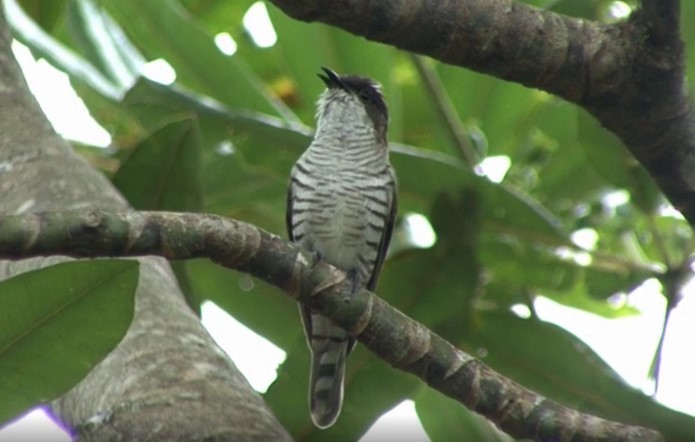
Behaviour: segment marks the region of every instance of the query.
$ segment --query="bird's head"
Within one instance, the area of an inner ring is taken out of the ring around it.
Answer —
[[[326,123],[343,125],[356,124],[371,125],[378,141],[386,143],[386,135],[388,127],[388,110],[379,84],[374,80],[364,77],[353,75],[340,76],[331,70],[323,67],[325,75],[319,74],[319,76],[328,87],[320,97],[318,103],[318,113],[319,127]]]

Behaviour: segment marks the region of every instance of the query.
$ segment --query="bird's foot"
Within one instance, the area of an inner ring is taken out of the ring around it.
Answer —
[[[356,293],[360,291],[361,287],[360,278],[359,280],[358,274],[356,269],[352,269],[347,272],[347,277],[348,279],[351,283],[351,295],[355,295]]]

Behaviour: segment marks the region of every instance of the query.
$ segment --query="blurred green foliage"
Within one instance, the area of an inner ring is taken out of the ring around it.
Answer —
[[[488,158],[505,156],[511,165],[500,183],[483,176],[481,166],[469,166],[436,109],[439,104],[424,86],[410,55],[321,24],[296,22],[268,3],[267,9],[278,38],[273,47],[258,48],[242,21],[253,0],[66,0],[46,2],[20,1],[29,16],[10,15],[15,37],[67,74],[95,118],[112,134],[113,144],[106,150],[80,146],[96,167],[101,167],[136,208],[211,212],[250,222],[284,236],[285,191],[290,167],[311,140],[315,101],[323,86],[316,76],[321,66],[374,77],[382,83],[391,115],[392,160],[399,177],[400,217],[391,254],[379,283],[378,295],[461,347],[482,355],[493,368],[554,399],[597,415],[657,428],[670,440],[687,440],[695,431],[695,419],[665,408],[628,385],[581,340],[533,315],[533,297],[540,296],[608,318],[636,314],[635,309],[610,301],[615,294],[628,293],[648,278],[661,278],[667,268],[688,259],[692,251],[690,227],[680,218],[672,215],[654,183],[617,140],[579,108],[545,93],[429,60],[439,86],[448,96],[473,147]],[[305,403],[309,361],[295,305],[272,287],[203,261],[193,261],[178,269],[193,308],[208,298],[289,354],[265,398],[297,440],[357,440],[379,416],[405,398],[411,398],[432,441],[447,440],[453,434],[488,440],[506,440],[486,422],[419,384],[415,379],[394,371],[359,346],[349,360],[344,411],[335,427],[322,433],[311,425]],[[600,0],[541,0],[527,3],[586,19],[610,21],[615,2]],[[408,229],[410,212],[428,217],[438,238],[432,248],[417,248]],[[176,73],[176,81],[166,85],[140,76],[145,61],[166,60]],[[575,244],[571,233],[588,228],[598,239],[595,245]],[[221,34],[236,43],[236,53],[226,56],[214,43]],[[695,5],[684,1],[682,23],[695,19]],[[520,318],[509,307],[519,304],[529,306],[530,318]],[[686,43],[695,43],[695,27],[685,31]]]

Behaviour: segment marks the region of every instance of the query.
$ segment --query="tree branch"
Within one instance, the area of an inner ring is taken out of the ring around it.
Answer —
[[[439,60],[547,91],[583,107],[598,119],[602,125],[616,134],[650,173],[666,196],[691,224],[695,226],[695,181],[691,177],[695,162],[695,117],[684,86],[685,70],[684,49],[678,33],[679,4],[677,0],[643,0],[643,10],[633,13],[627,22],[609,25],[569,17],[509,0],[463,0],[443,2],[436,0],[396,0],[385,2],[366,0],[270,0],[290,16],[303,21],[318,21],[341,28],[358,35],[416,53],[427,55]]]
[[[295,245],[246,223],[211,215],[181,214],[161,212],[110,212],[92,211],[33,214],[0,218],[0,257],[13,259],[59,254],[77,257],[158,255],[171,260],[206,258],[226,267],[247,272],[280,288],[293,298],[329,317],[352,334],[372,351],[395,367],[419,377],[429,385],[486,417],[512,436],[537,440],[577,441],[662,441],[658,433],[648,429],[611,422],[570,409],[528,390],[497,373],[366,290],[351,296],[352,286],[345,273],[323,262],[311,262],[313,258]]]
[[[650,37],[664,44],[669,44],[679,39],[680,28],[679,24],[680,10],[680,4],[679,0],[642,0],[642,8],[647,19],[647,25],[650,30]]]
[[[427,60],[414,54],[411,59],[419,73],[423,84],[431,97],[433,102],[433,106],[441,119],[444,123],[449,135],[459,154],[471,169],[475,167],[480,161],[479,155],[469,140],[466,131],[454,106],[444,88],[434,67],[429,65]]]

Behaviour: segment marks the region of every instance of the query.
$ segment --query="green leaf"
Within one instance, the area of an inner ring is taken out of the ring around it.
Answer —
[[[139,269],[137,260],[91,260],[68,262],[25,273],[0,283],[0,393],[0,423],[19,415],[33,406],[53,400],[66,392],[76,384],[119,343],[127,330],[132,319]]]
[[[167,124],[154,132],[139,145],[114,176],[113,181],[116,186],[137,210],[199,211],[202,206],[201,147],[200,136],[195,118],[185,118]]]
[[[176,71],[178,81],[229,106],[250,109],[275,115],[289,121],[298,121],[295,115],[280,101],[268,93],[263,84],[238,56],[226,56],[215,46],[214,36],[209,34],[194,17],[189,14],[178,2],[169,0],[107,0],[102,2],[139,47],[148,57],[165,59]]]
[[[47,2],[43,0],[22,0],[22,6],[28,15],[43,28],[51,32],[55,26],[63,17],[65,7],[67,0],[55,0]]]
[[[91,115],[111,136],[112,142],[108,149],[100,148],[94,150],[105,162],[118,164],[123,152],[132,147],[150,132],[142,127],[136,116],[121,104],[121,98],[114,99],[103,94],[89,85],[71,76],[71,83],[80,97],[88,108]],[[117,167],[110,165],[105,169],[112,174]]]
[[[211,150],[217,147],[219,143],[232,137],[257,145],[261,145],[267,149],[277,146],[263,156],[267,159],[271,159],[271,153],[280,150],[290,149],[295,153],[307,147],[312,138],[313,130],[299,123],[289,122],[273,116],[246,109],[231,108],[210,98],[193,92],[177,85],[164,85],[142,78],[128,92],[124,98],[123,103],[131,113],[142,121],[144,127],[153,128],[177,115],[190,115],[194,113],[198,116],[206,147]]]
[[[203,157],[203,185],[205,196],[205,211],[243,219],[275,232],[284,232],[284,211],[287,181],[290,168],[301,152],[311,141],[311,131],[303,125],[287,123],[277,118],[255,112],[231,110],[220,104],[177,87],[164,86],[143,79],[126,96],[123,104],[147,127],[156,128],[171,117],[197,115],[205,146]]]
[[[140,75],[146,60],[125,36],[122,30],[105,11],[89,0],[72,0],[67,5],[67,14],[68,24],[67,29],[80,52],[107,77],[121,88],[129,88]]]
[[[434,197],[442,192],[455,192],[472,185],[480,195],[483,229],[502,234],[517,236],[526,241],[537,241],[558,245],[566,244],[568,240],[560,221],[539,203],[526,193],[510,185],[492,183],[486,178],[474,174],[456,158],[411,147],[399,147],[397,151],[407,155],[392,155],[392,161],[399,177],[399,202],[403,202],[402,208],[426,214],[429,209],[428,204]]]
[[[636,315],[640,314],[639,310],[631,306],[626,303],[622,305],[613,305],[605,298],[596,298],[592,296],[594,292],[591,288],[587,288],[585,283],[579,281],[567,291],[559,292],[555,292],[551,290],[542,290],[542,295],[563,305],[599,315],[603,317],[612,319]]]
[[[496,284],[497,288],[505,287],[508,291],[518,290],[522,288],[534,290],[566,290],[572,287],[582,270],[579,265],[569,260],[564,260],[552,253],[552,249],[544,249],[525,242],[511,239],[502,235],[484,235],[480,250],[481,261],[485,264],[489,276]],[[523,266],[518,265],[523,262]]]
[[[487,299],[502,301],[499,306],[503,305],[507,302],[514,304],[527,301],[522,295],[523,291],[534,293],[540,293],[566,305],[583,309],[607,317],[616,317],[636,313],[634,309],[627,307],[616,308],[607,302],[607,298],[617,293],[629,292],[637,285],[658,273],[625,260],[613,259],[609,256],[596,257],[587,264],[580,264],[570,257],[561,257],[554,248],[545,248],[515,240],[501,235],[484,235],[480,250],[480,258],[486,269],[486,274],[490,282],[486,288]]]
[[[410,317],[415,317],[439,333],[455,339],[466,332],[482,283],[482,270],[478,257],[478,248],[481,225],[481,208],[479,194],[472,188],[465,188],[455,194],[444,193],[435,198],[430,216],[433,227],[437,233],[437,241],[432,249],[409,252],[402,260],[396,259],[389,265],[389,274],[381,281],[380,290],[389,300],[397,305],[407,305],[405,310]],[[401,276],[393,279],[396,274]]]
[[[234,24],[241,23],[244,14],[248,9],[257,0],[238,0],[231,2],[215,0],[181,0],[181,3],[195,16],[206,23],[208,27],[218,32],[229,30],[230,26],[234,28]]]
[[[629,293],[640,284],[651,277],[659,276],[657,272],[640,271],[635,269],[629,269],[627,272],[618,270],[614,271],[588,267],[584,269],[584,278],[587,294],[594,299],[605,299],[618,293]]]
[[[660,193],[654,182],[646,170],[638,162],[615,135],[600,126],[597,120],[585,112],[578,112],[579,130],[579,140],[593,166],[605,179],[616,187],[628,190],[632,199],[638,207],[647,213],[652,213],[660,202]]]
[[[45,32],[25,14],[18,4],[16,0],[6,0],[5,5],[5,12],[14,37],[27,46],[38,56],[44,58],[54,66],[76,79],[88,85],[103,95],[115,99],[125,91],[112,81],[86,60]]]

